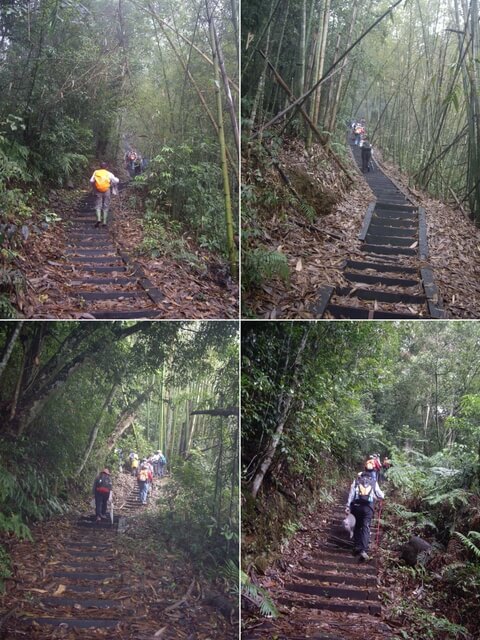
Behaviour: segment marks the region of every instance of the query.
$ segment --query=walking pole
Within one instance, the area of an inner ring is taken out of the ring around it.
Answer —
[[[380,500],[380,505],[378,515],[378,521],[376,537],[376,547],[374,548],[378,549],[380,530],[381,517],[383,505],[383,500]]]

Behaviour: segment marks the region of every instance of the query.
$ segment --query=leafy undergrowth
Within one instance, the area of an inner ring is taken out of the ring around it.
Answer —
[[[399,637],[409,640],[473,640],[478,626],[479,608],[477,594],[480,581],[480,564],[454,534],[447,544],[441,544],[438,539],[445,533],[437,529],[431,517],[417,508],[412,508],[412,501],[404,501],[387,483],[386,488],[388,495],[382,520],[383,531],[379,551],[380,582],[386,622],[399,630]],[[408,566],[399,558],[400,548],[413,534],[431,543],[434,551],[425,563],[420,562],[414,567]],[[471,503],[470,514],[478,510],[478,505]]]
[[[356,171],[351,171],[354,182],[350,188],[346,175],[325,154],[320,145],[313,145],[308,155],[302,143],[296,140],[288,140],[278,152],[279,171],[269,157],[257,152],[243,168],[245,186],[242,192],[243,259],[242,277],[244,314],[253,317],[276,318],[313,318],[311,308],[318,298],[318,289],[323,285],[347,285],[341,274],[344,261],[360,248],[360,242],[357,237],[366,210],[373,197],[369,187]],[[286,176],[298,197],[286,186],[281,172]]]

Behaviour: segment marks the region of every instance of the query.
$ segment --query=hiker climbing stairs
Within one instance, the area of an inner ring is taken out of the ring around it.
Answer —
[[[93,193],[82,201],[70,222],[65,260],[63,266],[68,282],[70,296],[77,301],[72,312],[79,313],[85,312],[97,319],[159,318],[161,314],[155,306],[164,299],[164,295],[148,280],[139,264],[134,262],[126,253],[118,249],[114,242],[112,227],[112,212],[108,226],[96,226],[95,205]]]
[[[373,640],[391,638],[391,629],[381,622],[381,606],[377,584],[377,568],[375,560],[363,563],[352,555],[353,546],[342,524],[345,514],[345,503],[337,502],[326,517],[318,513],[308,516],[301,531],[296,536],[302,550],[295,550],[293,562],[286,561],[289,567],[285,574],[279,574],[275,589],[268,589],[276,605],[280,607],[282,615],[279,619],[265,621],[243,635],[243,640],[258,640],[275,636],[279,640],[298,640],[306,637],[318,640],[365,640],[365,630],[369,629],[368,639]],[[372,534],[371,548],[374,543]]]
[[[64,628],[75,629],[76,636],[83,630],[94,629],[95,637],[104,630],[115,629],[120,625],[123,631],[127,630],[126,618],[132,620],[133,611],[131,603],[132,590],[127,577],[129,569],[122,560],[117,550],[116,535],[125,529],[129,521],[145,509],[140,502],[137,482],[131,477],[131,490],[112,522],[110,518],[96,522],[95,515],[82,515],[59,530],[43,567],[37,566],[33,563],[19,570],[16,577],[37,596],[31,603],[31,609],[27,611],[23,606],[21,613],[11,617],[7,626],[12,634],[5,637],[22,637],[40,627]],[[36,589],[34,585],[38,582],[37,570],[55,589]],[[93,637],[90,631],[85,631],[85,638]]]
[[[316,317],[363,319],[406,319],[443,318],[444,314],[431,267],[427,264],[428,248],[425,212],[423,208],[415,206],[389,177],[374,163],[373,170],[363,174],[376,199],[368,208],[360,235],[362,256],[346,260],[342,275],[346,282],[344,286],[325,286],[320,289],[318,299],[312,310]],[[357,164],[361,168],[361,148],[351,143],[352,154]]]

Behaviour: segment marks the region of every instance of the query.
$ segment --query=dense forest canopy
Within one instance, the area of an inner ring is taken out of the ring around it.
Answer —
[[[476,630],[480,525],[480,331],[476,322],[429,323],[341,322],[258,322],[242,324],[242,374],[243,552],[244,566],[259,572],[281,556],[281,552],[308,513],[323,512],[334,499],[343,501],[352,478],[369,455],[376,452],[393,460],[386,486],[385,536],[381,553],[386,582],[385,597],[390,604],[389,616],[416,631],[402,637],[449,638],[473,637],[460,624]],[[431,569],[419,568],[418,573],[398,564],[398,548],[411,534],[427,537],[434,546],[436,555]],[[410,602],[408,596],[420,581],[428,591],[428,599]],[[397,582],[405,600],[390,591],[392,582]]]
[[[93,476],[106,464],[117,470],[119,450],[126,456],[132,450],[145,457],[160,448],[166,453],[169,467],[178,485],[178,498],[169,514],[164,506],[162,514],[172,523],[182,523],[177,539],[188,547],[188,536],[196,530],[198,554],[205,544],[219,563],[236,558],[236,531],[238,524],[238,418],[219,415],[192,415],[194,410],[210,410],[238,406],[238,329],[235,323],[222,322],[198,323],[165,323],[131,322],[101,323],[3,322],[0,333],[1,363],[0,367],[2,431],[0,438],[0,451],[2,508],[0,522],[1,534],[29,535],[24,526],[67,509],[69,497],[89,493]]]
[[[412,184],[426,189],[439,198],[452,198],[478,220],[480,208],[478,174],[480,141],[478,84],[479,66],[478,0],[438,2],[434,0],[376,0],[343,2],[335,0],[273,0],[269,3],[249,2],[242,7],[242,114],[246,123],[247,140],[287,134],[304,137],[307,147],[319,138],[339,150],[345,138],[345,127],[353,119],[366,119],[368,135],[410,178]],[[306,114],[299,115],[302,105]]]
[[[268,478],[287,463],[290,471],[313,478],[322,462],[320,452],[327,453],[343,465],[359,464],[372,449],[403,452],[414,450],[428,456],[458,448],[463,451],[462,460],[470,465],[473,484],[479,471],[478,459],[480,442],[476,413],[476,400],[480,391],[480,337],[476,323],[463,322],[436,324],[338,322],[334,323],[243,323],[242,424],[243,452],[247,482],[253,482],[258,476],[273,442],[275,448],[272,459],[265,471]]]

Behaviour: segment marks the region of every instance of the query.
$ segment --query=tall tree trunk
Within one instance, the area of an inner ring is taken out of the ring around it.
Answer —
[[[219,142],[225,204],[226,242],[227,253],[229,257],[230,271],[233,279],[237,279],[237,258],[236,249],[234,241],[234,229],[229,177],[228,174],[228,166],[226,156],[226,148],[223,121],[223,113],[222,100],[220,90],[220,85],[218,57],[215,45],[215,40],[213,18],[209,11],[208,0],[206,0],[206,8],[209,24],[212,53],[214,69],[214,84],[217,103]]]
[[[318,41],[314,66],[313,79],[313,85],[322,77],[323,73],[328,35],[328,28],[330,9],[330,0],[324,0],[319,9],[318,37]],[[322,89],[320,85],[312,96],[312,100],[310,113],[310,117],[313,123],[317,126]],[[308,149],[312,141],[312,131],[310,127],[307,136],[306,145]]]
[[[262,485],[266,473],[270,467],[289,415],[290,410],[295,394],[297,388],[301,381],[300,373],[301,369],[303,355],[307,344],[310,327],[306,326],[292,366],[293,372],[292,381],[288,388],[280,392],[277,409],[276,429],[267,447],[261,463],[253,479],[251,491],[253,497],[255,498]]]
[[[124,409],[118,419],[115,427],[113,431],[107,439],[107,450],[111,451],[114,447],[119,439],[133,424],[140,406],[148,399],[154,388],[154,384],[151,384],[147,389],[137,395],[135,399]]]
[[[12,352],[15,346],[15,344],[20,334],[24,321],[22,320],[15,323],[13,331],[7,339],[7,341],[2,353],[0,363],[0,380],[1,378],[10,358]]]
[[[110,391],[107,395],[98,415],[91,429],[88,443],[85,450],[82,460],[75,474],[79,476],[84,468],[88,460],[96,440],[103,416],[106,410],[111,404],[118,385],[116,381],[112,386]]]

